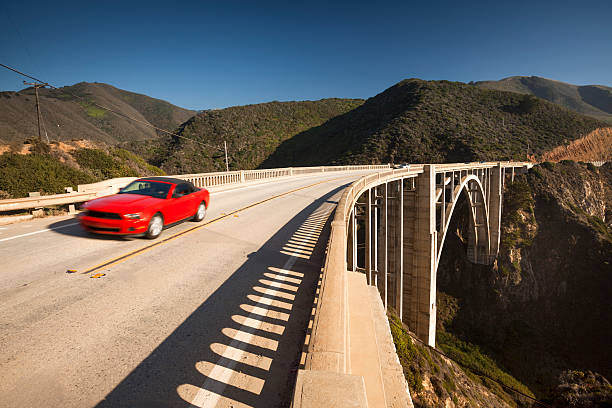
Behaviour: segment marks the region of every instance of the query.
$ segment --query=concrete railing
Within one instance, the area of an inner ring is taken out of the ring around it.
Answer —
[[[590,163],[597,167],[599,167],[603,166],[606,162],[607,161],[590,161],[592,162],[588,162]]]
[[[384,169],[388,169],[390,165],[355,165],[353,166],[329,166],[307,167],[275,168],[277,169],[249,170],[196,174],[177,175],[172,177],[188,180],[198,187],[206,187],[233,184],[238,184],[253,181],[306,174],[325,172],[350,171]]]
[[[388,169],[390,165],[327,166],[284,168],[256,170],[246,170],[225,172],[190,174],[170,176],[190,181],[198,187],[207,187],[238,184],[249,182],[304,174],[328,172]],[[48,207],[50,206],[80,203],[99,197],[116,193],[119,189],[137,178],[133,177],[122,177],[89,184],[78,185],[77,192],[73,192],[71,187],[66,189],[72,192],[60,194],[21,198],[4,200],[0,200],[0,212],[18,210]]]
[[[415,165],[408,169],[388,170],[365,176],[346,188],[337,206],[333,221],[332,221],[327,253],[322,276],[319,298],[316,307],[314,320],[304,368],[306,370],[344,374],[351,374],[351,364],[348,354],[349,343],[347,321],[348,323],[347,290],[347,225],[351,210],[360,194],[371,186],[401,178],[415,176],[423,171],[423,165]]]
[[[324,384],[333,390],[324,390],[323,395],[344,394],[339,385],[327,382],[330,373],[334,373],[336,382],[341,385],[345,379],[354,376],[349,350],[351,342],[348,325],[350,311],[348,307],[348,292],[347,233],[351,212],[361,194],[375,186],[401,179],[415,177],[424,172],[423,165],[412,165],[407,169],[388,170],[364,176],[346,188],[337,206],[331,228],[326,257],[322,274],[321,286],[315,312],[314,320],[303,371],[298,374],[298,384],[307,381],[317,385]],[[495,167],[499,162],[479,163],[436,164],[436,170],[442,172],[471,170]],[[521,162],[502,162],[501,167],[512,171],[514,177],[514,168],[529,168],[532,164]],[[354,401],[346,401],[346,406],[363,406],[362,390],[354,393]],[[294,394],[294,406],[315,406],[303,403],[303,388]],[[378,350],[360,350],[366,354],[378,353]],[[361,384],[367,389],[366,381],[358,381],[351,384]],[[378,390],[383,396],[386,390]],[[321,381],[317,381],[317,376],[321,376]],[[308,380],[301,379],[301,375]]]

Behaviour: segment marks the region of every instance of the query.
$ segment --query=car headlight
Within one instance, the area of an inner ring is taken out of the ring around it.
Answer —
[[[139,219],[141,218],[141,214],[139,213],[133,213],[129,214],[124,214],[124,217],[130,219]]]

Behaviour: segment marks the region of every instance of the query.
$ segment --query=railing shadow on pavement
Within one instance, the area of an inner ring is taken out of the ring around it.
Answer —
[[[303,361],[303,348],[312,314],[314,300],[330,229],[331,215],[346,184],[315,200],[275,233],[258,251],[250,254],[247,261],[241,266],[98,404],[97,408],[114,407],[127,407],[146,408],[186,406],[227,406],[273,407],[290,405],[297,371]]]

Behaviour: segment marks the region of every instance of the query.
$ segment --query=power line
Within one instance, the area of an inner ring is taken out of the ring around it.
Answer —
[[[478,370],[457,361],[451,357],[437,349],[424,342],[416,337],[409,334],[412,339],[417,341],[432,351],[437,353],[463,367],[469,370],[480,377],[484,377],[496,383],[505,388],[521,395],[546,408],[553,408],[552,406],[545,403],[503,383],[501,381],[497,380]],[[398,325],[394,321],[390,320],[391,324]],[[404,328],[400,326],[397,326],[403,330]]]
[[[87,103],[91,104],[101,109],[108,111],[126,119],[139,123],[157,130],[172,136],[192,141],[201,145],[218,150],[223,151],[224,149],[218,146],[214,146],[194,139],[183,136],[159,127],[155,126],[150,123],[136,119],[107,107],[86,99],[85,98],[50,84],[44,83],[52,89],[60,90],[64,93],[69,95],[77,99],[83,100]],[[0,66],[1,66],[18,74],[38,82],[43,83],[44,81],[24,73],[16,69],[1,63]]]

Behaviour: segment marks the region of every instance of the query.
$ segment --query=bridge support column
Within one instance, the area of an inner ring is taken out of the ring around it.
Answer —
[[[393,225],[395,226],[394,233],[394,257],[392,258],[394,262],[394,307],[400,319],[403,320],[403,312],[404,262],[403,258],[404,250],[404,231],[403,227],[404,223],[403,217],[404,209],[404,179],[397,180],[394,204],[394,216]]]
[[[403,217],[402,232],[403,239],[402,246],[402,263],[403,281],[402,296],[403,300],[402,304],[403,310],[402,317],[402,321],[407,324],[411,331],[416,332],[417,313],[418,305],[416,294],[417,294],[416,264],[415,251],[416,212],[416,199],[415,178],[403,179],[403,192],[402,219]]]
[[[367,201],[365,211],[365,265],[367,280],[368,285],[373,285],[372,268],[373,270],[372,247],[373,247],[372,242],[372,190],[368,189],[364,194]]]
[[[501,163],[499,163],[491,169],[491,174],[489,198],[489,218],[490,240],[490,245],[489,264],[493,263],[499,251],[500,238],[501,232],[502,197],[503,173]]]
[[[371,222],[371,254],[372,276],[373,281],[369,284],[378,287],[380,278],[379,259],[379,240],[378,242],[379,234],[379,221],[380,209],[378,203],[378,185],[370,190],[371,208],[371,212],[370,216]]]
[[[377,192],[376,197],[377,206],[375,210],[377,213],[377,226],[376,233],[377,252],[376,257],[377,285],[386,311],[388,304],[388,220],[388,186],[385,182],[376,188]]]
[[[355,272],[357,267],[357,238],[356,217],[356,213],[358,207],[354,206],[350,214],[347,235],[347,266],[348,270]]]
[[[416,224],[414,248],[415,252],[415,267],[414,271],[416,279],[416,302],[416,326],[413,330],[420,339],[435,348],[436,310],[436,273],[437,251],[436,210],[435,196],[436,192],[435,173],[434,165],[424,165],[424,172],[417,177],[416,184]]]

